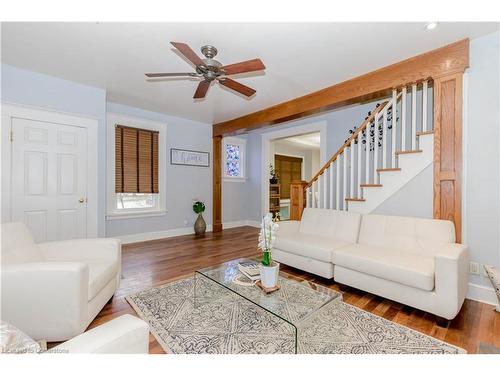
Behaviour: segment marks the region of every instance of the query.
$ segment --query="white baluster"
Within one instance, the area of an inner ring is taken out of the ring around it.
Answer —
[[[374,119],[374,168],[374,174],[373,172],[374,180],[374,184],[378,183],[377,182],[377,175],[376,171],[378,167],[378,148],[379,150],[378,143],[378,138],[379,134],[378,129],[379,121],[378,114],[377,114]]]
[[[323,208],[326,209],[327,207],[327,202],[328,184],[327,173],[329,173],[329,169],[327,168],[324,173],[323,176]]]
[[[343,210],[346,210],[346,201],[345,201],[347,190],[347,159],[346,150],[345,148],[343,154],[342,152],[343,166],[343,185],[342,204]]]
[[[387,109],[383,112],[383,117],[382,138],[382,168],[387,168],[387,125],[387,116],[388,106]]]
[[[306,189],[306,207],[310,208],[311,206],[312,208],[310,195],[311,193],[311,188],[309,187],[307,188]]]
[[[334,209],[334,199],[333,192],[334,194],[333,183],[333,177],[334,173],[333,168],[334,163],[331,163],[329,167],[329,189],[330,193],[329,202],[329,207],[330,209]]]
[[[400,113],[401,121],[401,133],[402,131],[401,138],[401,151],[405,151],[406,149],[406,97],[407,91],[406,87],[402,87],[402,98],[401,115]]]
[[[428,85],[427,81],[423,81],[422,96],[422,131],[425,132],[427,131],[427,103]]]
[[[366,139],[365,148],[365,184],[369,184],[369,168],[370,160],[369,162],[370,148],[370,135],[369,137],[371,124],[370,122],[366,127],[365,130],[365,141]]]
[[[335,208],[336,210],[340,210],[340,156],[339,156],[336,161],[336,206]]]
[[[361,153],[362,149],[361,140],[360,134],[358,132],[357,139],[357,195],[360,199],[361,197],[361,186],[360,188],[361,180]]]
[[[392,93],[392,132],[391,157],[391,168],[395,168],[396,166],[395,156],[396,148],[396,141],[397,131],[396,127],[397,109],[397,90],[394,89]]]
[[[317,195],[318,203],[317,207],[319,208],[323,208],[322,205],[321,187],[321,184],[323,175],[321,175],[318,177],[317,184]]]
[[[350,196],[351,198],[355,196],[354,193],[354,139],[352,139],[350,145]]]
[[[415,150],[416,148],[416,106],[417,100],[416,102],[417,90],[417,85],[413,83],[412,88],[412,110],[411,131],[411,150]]]

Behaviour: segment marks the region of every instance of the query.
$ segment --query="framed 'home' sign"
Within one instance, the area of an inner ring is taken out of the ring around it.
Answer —
[[[204,167],[209,167],[210,163],[210,155],[208,152],[196,151],[180,149],[171,148],[170,153],[170,159],[172,165],[182,165]]]

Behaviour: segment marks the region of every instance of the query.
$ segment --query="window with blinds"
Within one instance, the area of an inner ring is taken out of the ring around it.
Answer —
[[[115,125],[115,193],[147,193],[158,194],[158,142],[159,132],[155,131],[136,128],[119,125]]]

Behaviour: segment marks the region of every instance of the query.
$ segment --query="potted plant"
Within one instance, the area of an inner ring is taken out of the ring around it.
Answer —
[[[278,184],[279,180],[278,179],[278,174],[275,169],[273,165],[271,163],[270,166],[270,175],[271,177],[269,181],[270,181],[270,184]]]
[[[194,230],[196,235],[201,235],[205,234],[206,228],[206,223],[202,215],[202,214],[205,210],[205,204],[202,202],[198,200],[194,200],[193,206],[193,210],[198,216],[194,224]]]
[[[273,288],[277,285],[279,272],[279,263],[273,261],[271,255],[273,244],[276,238],[276,234],[279,228],[278,224],[272,220],[272,214],[268,212],[264,217],[261,224],[261,229],[259,237],[259,247],[263,253],[263,257],[261,267],[261,283],[264,288]]]

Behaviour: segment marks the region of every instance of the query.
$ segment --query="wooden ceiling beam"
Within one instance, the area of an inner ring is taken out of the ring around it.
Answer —
[[[389,94],[392,89],[407,84],[441,76],[462,72],[469,66],[469,40],[465,39],[454,43],[385,67],[309,94],[277,105],[227,121],[219,123],[213,125],[213,136],[222,136],[241,133],[267,126],[273,125],[333,109],[350,104],[378,99]]]

